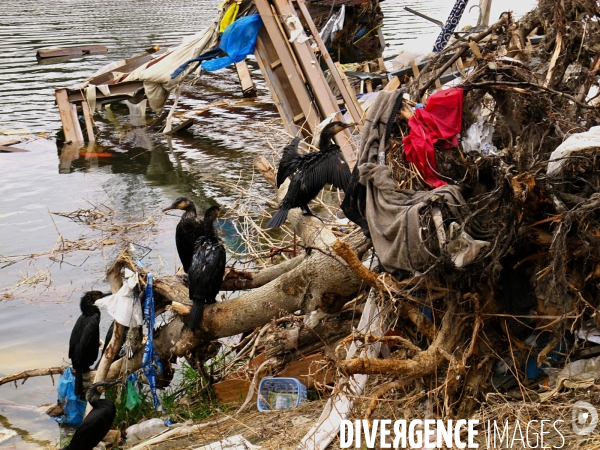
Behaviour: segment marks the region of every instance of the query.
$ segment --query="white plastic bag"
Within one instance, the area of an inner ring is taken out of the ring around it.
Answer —
[[[103,298],[95,303],[99,306],[106,305],[109,315],[120,324],[127,327],[135,327],[143,325],[142,309],[139,301],[136,301],[131,293],[138,281],[138,277],[137,273],[125,268],[125,278],[122,286],[117,293]]]
[[[478,118],[476,122],[472,124],[466,132],[462,139],[462,147],[464,152],[468,153],[472,151],[476,151],[484,156],[497,153],[497,149],[492,142],[492,138],[494,131],[494,126],[486,122],[484,116],[478,115]]]
[[[574,134],[567,139],[559,146],[551,154],[547,168],[547,175],[554,176],[559,174],[565,162],[565,158],[569,157],[574,152],[596,147],[600,147],[600,126],[596,126],[591,128],[586,132]]]

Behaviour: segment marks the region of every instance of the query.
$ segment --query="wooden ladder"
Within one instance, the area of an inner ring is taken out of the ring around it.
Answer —
[[[301,17],[306,22],[320,53],[324,59],[341,94],[344,103],[353,121],[362,126],[362,116],[357,107],[354,93],[348,90],[321,39],[303,0],[253,0],[265,26],[259,32],[255,51],[255,55],[275,103],[289,133],[293,135],[314,133],[318,124],[326,118],[332,115],[338,120],[342,120],[342,115],[337,101],[330,88],[309,40],[299,44],[297,39],[293,42],[289,43],[290,31],[285,22],[291,16],[298,17],[294,3],[296,4]],[[352,133],[348,130],[335,136],[341,148],[348,163],[352,168],[356,160],[356,152],[350,137]]]

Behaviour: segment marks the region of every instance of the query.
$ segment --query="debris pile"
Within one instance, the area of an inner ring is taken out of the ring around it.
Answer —
[[[516,23],[507,12],[492,27],[456,41],[428,61],[421,71],[391,94],[386,93],[369,109],[366,132],[378,135],[367,142],[364,133],[356,175],[366,187],[362,203],[355,201],[368,223],[375,250],[386,273],[370,279],[381,294],[380,307],[384,312],[387,334],[378,340],[368,334],[353,337],[365,343],[379,341],[391,348],[391,358],[357,358],[336,362],[343,374],[370,374],[384,377],[389,382],[376,388],[371,404],[354,413],[368,419],[379,406],[377,400],[389,395],[397,400],[394,407],[407,417],[470,418],[482,404],[493,407],[492,392],[517,389],[519,399],[535,401],[550,399],[539,386],[547,368],[563,366],[566,362],[598,354],[599,348],[586,337],[597,326],[600,219],[598,135],[600,116],[596,101],[600,63],[598,28],[599,7],[595,1],[564,3],[541,0],[538,7]],[[458,77],[443,87],[438,81],[449,69]],[[386,165],[378,165],[378,151],[385,149]],[[533,47],[529,36],[534,32],[542,39]],[[382,417],[390,417],[388,403],[382,409]],[[394,210],[393,219],[385,215]]]

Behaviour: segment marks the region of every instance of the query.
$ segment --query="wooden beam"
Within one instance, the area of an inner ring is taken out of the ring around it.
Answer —
[[[86,46],[81,46],[60,48],[44,49],[40,49],[35,56],[39,59],[58,57],[67,56],[80,56],[85,55],[107,53],[109,49],[103,45],[90,45]]]
[[[86,125],[87,135],[88,133],[88,139],[89,143],[94,143],[95,141],[94,125],[91,112],[90,111],[89,105],[86,101],[82,101],[82,108]]]
[[[137,91],[143,87],[143,81],[128,81],[124,82],[109,85],[110,95],[106,96],[96,87],[96,97],[97,101],[104,100],[122,100],[127,99],[132,96]],[[72,103],[79,103],[85,100],[87,100],[84,94],[85,90],[75,89],[67,89],[68,97],[68,101]]]
[[[83,139],[78,120],[74,121],[73,112],[71,106],[75,106],[69,103],[67,91],[66,89],[56,89],[55,94],[56,100],[60,115],[66,142],[83,144]]]
[[[344,120],[336,100],[328,84],[324,74],[313,51],[309,40],[301,43],[297,39],[290,44],[299,63],[313,94],[322,118],[334,116],[336,120]],[[350,167],[353,167],[356,160],[356,153],[354,147],[350,138],[351,134],[350,130],[346,129],[346,133],[338,133],[335,138],[338,144],[341,148],[343,154]],[[286,17],[295,16],[295,11],[289,0],[273,0],[277,12],[280,17]],[[291,33],[289,29],[285,27],[286,36],[289,39]],[[261,0],[255,0],[256,3]],[[308,20],[312,21],[309,16]]]
[[[334,67],[336,72],[339,74],[340,78],[348,93],[352,103],[353,103],[357,112],[360,117],[362,123],[362,119],[364,116],[364,112],[361,106],[356,97],[356,92],[350,83],[344,72],[343,68],[339,62],[335,62]]]
[[[296,0],[300,12],[307,24],[310,31],[327,66],[330,71],[334,81],[340,91],[341,95],[353,121],[359,124],[359,131],[361,130],[363,121],[363,115],[362,108],[356,108],[356,94],[354,88],[348,88],[342,77],[343,71],[338,71],[326,47],[323,42],[306,6],[304,0]]]
[[[256,97],[256,88],[245,60],[235,64],[237,73],[239,78],[242,89],[243,97],[249,98]]]
[[[273,13],[267,0],[253,0],[256,6],[264,25],[259,32],[255,52],[265,78],[269,78],[268,85],[288,131],[293,135],[297,135],[298,127],[293,123],[293,118],[303,113],[309,130],[314,131],[321,120],[311,97],[304,83],[303,76],[287,46],[287,40],[280,30],[278,23],[278,18]],[[270,64],[278,60],[282,61],[280,65],[273,69]]]

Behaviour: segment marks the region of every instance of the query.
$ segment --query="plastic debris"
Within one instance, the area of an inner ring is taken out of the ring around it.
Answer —
[[[548,164],[547,171],[547,175],[554,176],[558,176],[567,159],[574,152],[581,151],[590,148],[600,147],[600,126],[596,126],[591,128],[586,132],[574,134],[567,139],[552,152]]]
[[[494,126],[487,122],[485,116],[478,115],[476,122],[472,124],[466,132],[462,139],[462,147],[464,152],[467,153],[474,151],[479,153],[484,156],[493,155],[497,154],[497,149],[492,142],[492,138],[494,131]]]
[[[208,445],[200,447],[196,447],[192,450],[257,450],[263,448],[252,444],[241,435],[235,435],[220,441],[214,442]]]
[[[117,293],[100,299],[96,304],[100,306],[106,305],[109,315],[120,324],[127,327],[137,327],[143,324],[142,312],[140,302],[135,299],[131,294],[133,288],[137,285],[138,279],[137,273],[125,268],[125,279],[123,285]]]
[[[63,405],[64,411],[64,416],[54,417],[53,419],[60,423],[68,424],[75,427],[80,425],[84,416],[87,402],[79,399],[75,393],[75,378],[71,368],[67,368],[61,376],[58,385],[58,397],[59,403]]]
[[[291,16],[286,19],[286,24],[290,31],[290,35],[289,42],[293,42],[297,41],[300,45],[309,39],[304,32],[302,25],[297,16]]]
[[[453,263],[458,267],[463,267],[474,261],[482,248],[490,245],[490,242],[473,239],[469,234],[464,231],[460,231],[460,225],[456,222],[452,222],[450,225],[450,236],[458,236],[447,243],[447,249],[452,258]]]
[[[153,418],[131,426],[126,431],[126,437],[127,445],[130,446],[162,432],[168,428],[162,419],[158,418]]]

